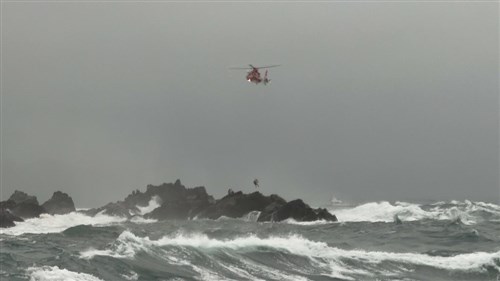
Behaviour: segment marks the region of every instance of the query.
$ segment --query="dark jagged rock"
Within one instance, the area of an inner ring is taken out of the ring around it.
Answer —
[[[143,207],[148,206],[151,200],[156,197],[162,203],[160,207],[145,215],[146,218],[161,219],[187,219],[191,218],[214,202],[213,196],[208,195],[204,187],[186,188],[179,180],[174,183],[165,183],[158,186],[148,185],[145,192],[134,191],[123,200],[115,203],[110,203],[103,207],[86,211],[86,214],[94,215],[104,210],[104,214],[126,217],[130,217],[139,213],[138,206]]]
[[[167,219],[190,219],[196,216],[200,212],[215,202],[212,196],[208,195],[204,187],[187,188],[181,184],[178,179],[174,184],[164,184],[160,186],[154,186],[150,185],[145,193],[151,198],[156,195],[162,203],[160,207],[145,215],[146,218],[150,218],[162,220]]]
[[[297,199],[289,202],[277,209],[272,215],[272,220],[276,221],[280,221],[285,220],[291,218],[297,221],[313,221],[318,220],[337,221],[336,217],[332,215],[325,209],[320,209],[314,210],[308,205],[304,203],[301,199]]]
[[[16,204],[23,203],[29,203],[37,205],[39,205],[38,201],[36,197],[37,196],[30,196],[24,192],[16,190],[10,197],[9,200],[11,200],[15,202]]]
[[[129,206],[125,205],[123,201],[119,201],[114,203],[109,203],[102,207],[98,208],[95,208],[88,210],[82,212],[88,215],[93,216],[97,214],[102,212],[104,214],[114,216],[125,217],[129,218],[133,215],[139,212],[139,210],[136,206],[132,206],[128,207]]]
[[[223,216],[234,218],[240,218],[252,212],[252,221],[281,221],[291,218],[298,221],[313,221],[318,220],[337,221],[337,218],[325,209],[314,209],[299,199],[288,202],[277,195],[266,196],[257,191],[247,195],[240,191],[235,193],[230,189],[226,196],[216,201],[206,191],[204,187],[187,188],[178,180],[174,183],[165,183],[157,186],[149,185],[144,193],[136,189],[122,201],[108,204],[102,207],[83,211],[88,215],[95,215],[99,213],[130,218],[137,215],[142,215],[146,218],[162,220],[171,219],[182,220],[196,218],[218,219]],[[162,204],[150,212],[145,214],[141,207],[149,206],[153,199]]]
[[[337,221],[336,217],[328,212],[326,209],[313,209],[302,201],[298,199],[287,203],[285,200],[277,195],[265,196],[259,192],[255,192],[250,194],[245,194],[240,191],[235,193],[230,193],[200,213],[198,217],[203,218],[216,219],[222,216],[233,218],[239,218],[253,211],[261,211],[257,221],[281,221],[290,218],[300,221],[313,221],[318,220]]]
[[[122,201],[107,204],[101,207],[88,210],[82,212],[88,215],[93,216],[99,213],[110,215],[130,218],[137,215],[159,220],[174,219],[181,220],[199,218],[217,219],[223,216],[233,218],[242,218],[246,216],[252,221],[282,221],[290,218],[299,221],[313,221],[318,220],[337,221],[337,218],[325,209],[314,209],[299,199],[288,202],[277,195],[266,196],[257,191],[246,195],[242,191],[234,192],[230,189],[226,196],[216,201],[206,191],[204,187],[187,188],[178,180],[174,183],[165,183],[157,186],[148,185],[145,192],[135,190]],[[52,198],[40,206],[35,196],[30,196],[20,191],[15,191],[9,200],[0,202],[0,227],[7,227],[14,226],[14,222],[27,218],[37,217],[42,213],[63,214],[75,211],[74,202],[68,194],[58,191],[53,194]],[[152,203],[162,204],[145,215],[146,210],[153,207]]]
[[[174,183],[165,183],[159,186],[148,185],[146,192],[144,194],[147,198],[151,198],[154,196],[158,196],[164,204],[167,203],[177,201],[195,201],[197,200],[209,202],[213,202],[214,201],[212,196],[208,195],[204,187],[187,188],[179,182],[181,181],[179,179]]]
[[[66,214],[72,212],[76,210],[75,207],[74,203],[71,197],[67,194],[57,190],[49,200],[42,204],[42,207],[50,214]]]
[[[8,199],[10,200],[5,201],[1,201],[0,204],[0,209],[12,209],[16,204],[16,202],[12,200]]]
[[[223,216],[234,218],[238,218],[252,211],[264,211],[269,206],[279,206],[283,205],[287,202],[277,195],[265,196],[259,192],[255,192],[250,194],[244,194],[240,191],[235,193],[229,194],[224,197],[200,213],[198,217],[203,218],[216,219]]]
[[[127,206],[147,206],[152,197],[152,195],[141,192],[139,190],[135,190],[125,198],[123,202]]]
[[[23,221],[23,219],[19,217],[12,214],[8,209],[4,208],[0,208],[0,228],[4,228],[11,227],[15,226],[14,220],[15,221]],[[3,201],[6,202],[14,202],[9,200],[7,201]]]
[[[18,204],[17,204],[12,208],[10,210],[13,214],[20,217],[25,219],[30,218],[39,217],[41,213],[46,213],[46,210],[41,206],[37,204],[31,203],[23,202]]]
[[[14,226],[14,221],[21,221],[28,218],[38,217],[43,213],[47,213],[47,208],[51,214],[61,214],[76,210],[75,209],[72,199],[67,194],[60,192],[55,192],[51,199],[45,202],[43,206],[40,206],[35,196],[30,196],[23,192],[16,190],[9,199],[10,200],[0,202],[0,227],[9,227]]]
[[[337,217],[329,212],[327,209],[323,208],[318,208],[320,209],[315,209],[315,211],[318,217],[317,219],[319,220],[334,221],[338,221]]]
[[[207,195],[202,186],[202,189],[198,188],[192,191],[184,198],[176,200],[169,200],[163,201],[162,205],[151,212],[145,215],[146,218],[150,218],[162,220],[167,219],[192,219],[199,213],[203,210],[210,206],[213,202],[213,198]]]
[[[186,201],[172,201],[170,202],[164,203],[159,207],[144,216],[145,218],[149,218],[161,220],[172,219],[180,220],[191,219],[207,204],[202,202]]]
[[[298,221],[313,221],[317,218],[316,214],[311,207],[308,206],[303,200],[297,199],[287,203],[276,211],[273,218],[276,221],[281,221],[286,219],[291,218]]]
[[[217,219],[223,216],[233,218],[240,218],[251,212],[259,211],[260,215],[256,216],[258,221],[281,221],[290,218],[300,221],[311,221],[318,220],[337,221],[336,217],[324,209],[314,209],[309,206],[299,199],[289,202],[276,195],[265,196],[259,192],[248,194],[241,192],[230,192],[224,197],[216,201],[206,191],[204,187],[187,188],[178,180],[174,183],[165,183],[158,186],[148,185],[146,191],[142,192],[138,190],[134,191],[122,201],[110,203],[100,208],[85,211],[90,215],[94,215],[100,212],[111,215],[129,217],[140,214],[138,207],[148,206],[153,198],[162,203],[159,207],[144,215],[144,217],[161,220],[172,219],[182,220],[186,219],[199,218]]]
[[[43,213],[46,213],[46,211],[43,207],[38,204],[38,201],[35,196],[30,196],[23,192],[16,190],[7,201],[0,202],[0,209],[2,213],[2,219],[5,219],[4,223],[0,223],[0,225],[6,225],[2,227],[14,226],[8,222],[13,218],[24,218],[24,219],[36,217]]]
[[[286,204],[286,201],[282,204],[273,203],[267,206],[266,207],[261,213],[258,219],[258,221],[262,222],[267,221],[275,221],[274,215],[280,208]]]

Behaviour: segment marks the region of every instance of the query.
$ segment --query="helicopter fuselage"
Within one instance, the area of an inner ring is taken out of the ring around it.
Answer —
[[[268,78],[268,73],[267,68],[276,67],[281,65],[274,65],[259,67],[254,67],[254,66],[250,64],[249,66],[251,67],[247,68],[229,68],[232,69],[250,69],[246,76],[246,80],[251,83],[258,84],[262,83],[266,85],[272,80]],[[264,69],[262,68],[266,69],[266,71],[263,78],[261,75],[259,71],[259,69]]]
[[[247,81],[253,83],[258,84],[262,82],[262,79],[258,69],[256,68],[254,68],[250,71],[249,71],[246,77]]]

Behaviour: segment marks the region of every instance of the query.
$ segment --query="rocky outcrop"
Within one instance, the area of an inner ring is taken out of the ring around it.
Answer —
[[[129,217],[140,214],[138,207],[148,206],[154,197],[162,204],[153,210],[142,215],[146,218],[161,220],[175,219],[182,220],[196,218],[218,219],[223,216],[233,218],[240,218],[252,212],[260,212],[257,221],[281,221],[291,218],[298,221],[311,221],[318,220],[337,221],[336,217],[324,209],[314,209],[309,206],[299,199],[288,202],[276,194],[266,196],[258,192],[247,194],[230,190],[226,196],[216,201],[206,191],[204,187],[187,188],[178,180],[174,183],[166,183],[157,186],[149,185],[144,193],[138,190],[133,192],[122,201],[108,204],[102,207],[85,211],[90,215],[94,215],[100,212],[110,215]]]
[[[201,212],[198,216],[200,218],[216,219],[222,216],[233,218],[239,218],[252,211],[263,211],[269,206],[281,206],[287,203],[286,201],[277,195],[265,196],[259,192],[255,192],[250,194],[245,194],[240,191],[235,193],[229,194],[217,201],[217,202]]]
[[[157,197],[159,202],[161,202],[161,206],[144,215],[144,217],[162,220],[167,219],[189,219],[193,217],[198,213],[209,206],[214,203],[213,197],[208,195],[204,187],[186,188],[179,180],[174,183],[165,183],[158,186],[148,185],[145,193],[137,190],[128,195],[123,201],[119,201],[114,203],[110,203],[100,208],[92,209],[85,212],[92,215],[102,212],[105,214],[126,217],[130,217],[139,214],[139,207],[147,207],[153,197]]]
[[[162,192],[154,192],[152,196],[158,196],[162,202],[161,206],[155,209],[151,212],[145,215],[146,218],[150,218],[162,220],[167,219],[191,219],[203,210],[209,207],[215,202],[212,196],[208,195],[204,187],[196,187],[191,189],[183,187],[180,189],[175,187],[180,185],[180,181],[173,184],[174,187],[158,188]],[[174,196],[169,196],[168,189],[176,191]],[[151,187],[146,193],[152,189],[157,189],[157,187]]]
[[[9,200],[13,201],[17,204],[22,203],[28,203],[32,204],[39,205],[38,201],[36,197],[37,196],[30,196],[24,192],[16,190],[10,197]]]
[[[11,213],[22,218],[26,219],[31,218],[38,217],[42,214],[47,212],[46,211],[42,206],[36,204],[23,202],[18,204],[17,204],[12,208],[10,209]]]
[[[212,196],[208,195],[204,187],[187,188],[181,184],[180,180],[178,180],[174,183],[164,184],[157,186],[149,185],[145,193],[149,198],[158,197],[160,202],[162,202],[160,207],[154,210],[146,216],[147,218],[162,219],[174,218],[181,219],[188,219],[193,217],[201,211],[215,202]]]
[[[335,221],[338,221],[337,217],[335,215],[330,213],[327,209],[323,208],[317,208],[319,209],[314,209],[318,217],[317,220]]]
[[[4,201],[0,202],[0,228],[11,227],[15,225],[14,221],[23,221],[23,219],[11,213],[10,209],[14,207],[16,205],[15,201],[11,200],[6,200],[8,201]]]
[[[36,196],[31,196],[21,191],[16,190],[10,197],[8,201],[14,202],[16,204],[8,203],[5,204],[10,204],[8,208],[13,215],[26,219],[29,218],[37,217],[41,214],[47,211],[41,206],[39,204]]]
[[[299,221],[313,221],[320,220],[333,221],[337,221],[337,218],[333,215],[329,213],[326,209],[313,209],[308,205],[304,203],[301,199],[297,199],[289,202],[278,208],[275,211],[268,215],[271,221],[280,221],[285,220],[290,218]],[[266,216],[261,219],[266,220]]]
[[[318,220],[337,221],[336,217],[328,212],[326,209],[313,209],[309,206],[299,199],[288,202],[277,195],[265,196],[259,192],[255,192],[250,194],[245,194],[241,192],[232,193],[227,195],[200,213],[197,217],[202,218],[216,219],[222,216],[233,218],[239,218],[253,211],[261,211],[257,221],[281,221],[291,218],[300,221],[313,221]]]
[[[139,209],[135,206],[129,206],[125,205],[123,201],[117,201],[119,202],[109,203],[104,206],[99,208],[95,208],[84,211],[82,212],[87,215],[94,216],[99,213],[101,213],[112,216],[126,217],[129,218],[135,214],[139,213]]]
[[[74,203],[71,197],[67,194],[57,190],[49,200],[42,204],[42,207],[50,214],[66,214],[72,212],[76,210],[75,207]]]
[[[19,217],[12,214],[9,210],[4,208],[0,208],[0,228],[12,227],[15,226],[15,221],[23,221],[23,219]]]
[[[16,190],[10,197],[8,200],[0,202],[0,227],[11,227],[15,225],[14,222],[17,221],[22,221],[29,218],[37,217],[41,214],[47,212],[44,208],[38,204],[38,199],[34,196],[30,196],[23,192]]]
[[[0,209],[12,209],[16,204],[16,202],[12,200],[8,199],[10,200],[5,201],[1,201],[0,204]]]
[[[240,218],[246,218],[252,221],[282,221],[288,219],[293,219],[297,221],[313,221],[318,220],[337,221],[336,217],[324,209],[314,209],[299,199],[288,202],[276,194],[266,196],[258,192],[247,194],[230,190],[227,195],[216,201],[212,196],[208,195],[204,187],[187,188],[178,180],[173,183],[166,183],[156,186],[149,184],[144,192],[135,190],[122,201],[107,204],[101,207],[88,210],[82,212],[91,216],[101,213],[114,216],[118,216],[130,218],[137,215],[141,215],[145,218],[161,220],[167,220],[171,219],[182,220],[197,218],[216,219],[221,217]],[[75,207],[72,199],[68,194],[58,191],[53,194],[52,198],[40,206],[36,198],[20,191],[16,191],[9,200],[0,202],[0,227],[13,226],[15,219],[35,217],[47,211],[51,214],[63,214],[75,211]]]

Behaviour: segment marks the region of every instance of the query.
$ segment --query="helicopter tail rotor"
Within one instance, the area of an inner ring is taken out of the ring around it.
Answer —
[[[268,79],[268,75],[267,77],[268,71],[266,70],[263,81],[263,84],[266,85],[269,83],[270,83],[271,79]]]

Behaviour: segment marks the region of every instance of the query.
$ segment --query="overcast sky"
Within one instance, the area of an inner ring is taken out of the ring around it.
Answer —
[[[229,188],[251,192],[253,178],[260,178],[262,193],[278,193],[286,199],[302,198],[313,205],[323,204],[333,196],[350,201],[401,200],[473,200],[499,202],[499,3],[444,3],[415,2],[375,3],[20,3],[3,3],[2,33],[2,196],[4,201],[16,189],[35,195],[42,203],[56,190],[68,192],[79,207],[91,207],[122,199],[133,190],[178,179],[189,187],[202,185],[217,198],[225,194]],[[249,65],[283,64],[270,70],[271,85],[252,85],[245,81],[245,71],[227,69]]]

